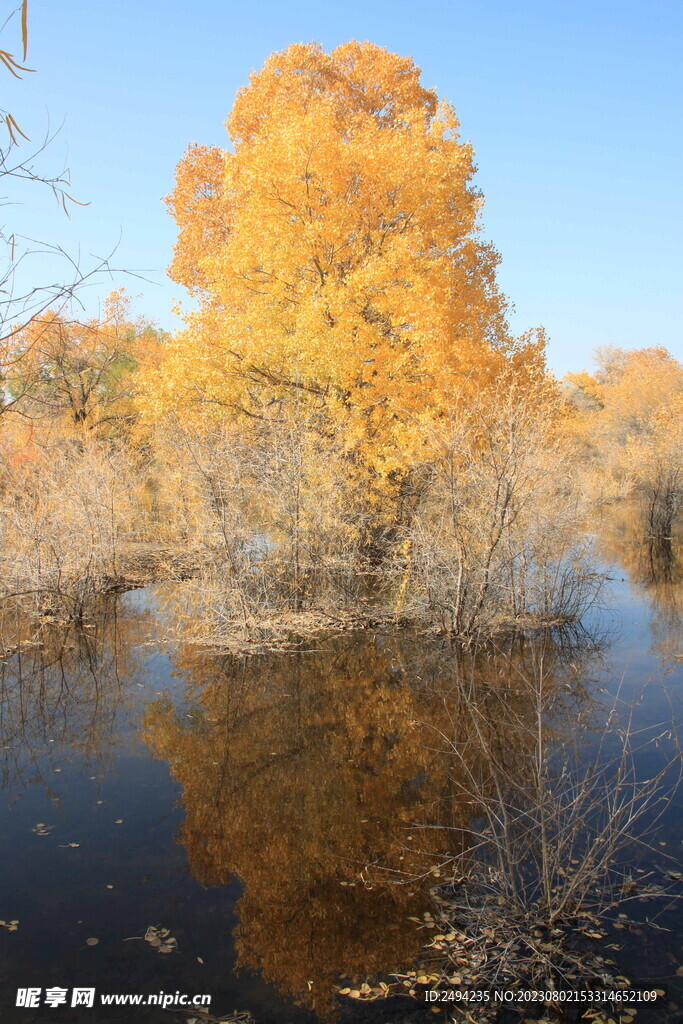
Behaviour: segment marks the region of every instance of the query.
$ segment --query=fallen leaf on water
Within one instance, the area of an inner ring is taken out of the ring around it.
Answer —
[[[201,963],[199,964],[204,964],[204,960],[202,958],[198,956],[196,959],[197,959],[197,962]]]
[[[86,944],[89,946],[94,946],[98,944],[100,939],[93,937],[86,939]]]
[[[76,848],[80,846],[80,844],[79,843],[69,842],[71,843],[63,844],[58,844],[58,848]]]
[[[48,835],[54,828],[54,826],[50,826],[43,823],[38,823],[33,827],[32,832],[37,835]]]
[[[164,953],[169,953],[174,952],[177,948],[177,940],[169,934],[171,930],[154,926],[149,926],[146,931],[144,938],[157,952]]]
[[[120,824],[123,823],[123,819],[117,819],[113,822],[116,824]]]

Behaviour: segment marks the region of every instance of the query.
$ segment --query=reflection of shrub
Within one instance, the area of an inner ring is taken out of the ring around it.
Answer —
[[[613,983],[613,970],[586,938],[601,939],[601,916],[634,896],[667,894],[661,886],[639,887],[624,864],[627,849],[647,842],[681,780],[682,762],[679,748],[660,758],[661,767],[643,779],[637,775],[636,762],[643,752],[673,741],[670,723],[641,740],[633,727],[633,707],[628,707],[626,723],[618,722],[619,701],[610,715],[594,761],[586,764],[576,760],[553,733],[553,704],[557,696],[541,644],[532,670],[515,681],[526,692],[526,713],[518,715],[507,705],[492,715],[491,700],[479,703],[474,686],[468,690],[467,720],[472,732],[472,744],[484,755],[475,761],[466,745],[450,743],[447,733],[442,734],[453,761],[453,775],[458,793],[474,807],[473,818],[459,832],[455,845],[466,851],[452,861],[452,881],[438,891],[439,924],[451,936],[434,944],[446,973],[463,972],[463,956],[480,977],[493,985],[514,980],[540,983],[561,980],[567,986],[594,976]],[[512,770],[503,737],[512,731],[529,753],[523,771]]]

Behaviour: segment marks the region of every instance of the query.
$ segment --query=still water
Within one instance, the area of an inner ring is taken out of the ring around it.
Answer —
[[[0,918],[17,928],[0,927],[0,1021],[14,1024],[36,1021],[174,1023],[193,1015],[155,1007],[100,1006],[101,993],[210,995],[215,1017],[247,1010],[257,1023],[448,1019],[406,998],[363,1005],[336,996],[336,987],[410,970],[429,936],[417,921],[428,907],[427,892],[471,813],[453,776],[453,750],[468,747],[473,766],[486,755],[469,736],[466,693],[474,693],[513,772],[523,772],[528,754],[519,725],[527,714],[527,695],[517,681],[527,678],[539,653],[530,642],[472,657],[435,642],[389,632],[324,638],[298,653],[234,658],[163,642],[169,588],[161,586],[103,602],[83,626],[45,623],[40,645],[27,638],[0,666]],[[620,709],[635,704],[634,728],[645,738],[680,715],[683,686],[683,587],[674,565],[621,542],[618,526],[600,542],[611,579],[584,632],[554,639],[543,654],[553,693],[547,724],[556,742],[578,744],[580,757],[594,757],[615,695]],[[607,927],[609,953],[630,978],[670,986],[669,1009],[639,1013],[638,1019],[678,1020],[683,1002],[675,977],[683,959],[683,916],[676,898],[631,901],[628,926]],[[656,834],[629,852],[634,870],[658,880],[680,869],[683,833],[680,795],[662,806]],[[66,989],[66,1004],[16,1007],[17,988]],[[671,754],[667,739],[636,754],[636,769],[644,775],[656,772]],[[74,986],[97,989],[94,1007],[70,1005]]]

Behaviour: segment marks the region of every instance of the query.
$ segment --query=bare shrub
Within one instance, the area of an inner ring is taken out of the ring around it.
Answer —
[[[282,409],[254,423],[250,430],[224,422],[194,425],[169,418],[156,436],[164,480],[169,481],[158,516],[201,553],[202,568],[196,580],[174,598],[176,614],[185,607],[185,634],[221,643],[270,638],[320,625],[327,615],[338,615],[341,609],[357,611],[370,574],[362,550],[363,509],[341,445],[323,434],[314,409]]]
[[[577,619],[594,596],[599,579],[590,566],[585,546],[577,541],[578,529],[587,513],[587,501],[577,490],[572,479],[571,446],[558,429],[558,401],[542,388],[529,392],[508,378],[465,405],[454,403],[450,419],[426,435],[433,457],[427,469],[427,481],[399,553],[404,563],[398,597],[399,607],[456,635],[492,634],[503,628]]]
[[[575,539],[589,503],[577,491],[571,476],[571,444],[561,437],[557,392],[544,380],[530,391],[511,374],[475,397],[453,402],[448,420],[422,428],[424,462],[396,479],[369,481],[346,448],[343,429],[333,430],[323,408],[311,402],[277,403],[245,422],[167,419],[156,435],[160,477],[167,485],[157,504],[160,530],[168,528],[200,551],[203,568],[193,588],[188,587],[186,625],[195,636],[233,645],[241,637],[266,637],[318,628],[331,618],[396,617],[465,638],[579,619],[596,595],[601,580],[588,561],[587,546]],[[196,608],[194,627],[189,605]]]
[[[4,597],[15,595],[60,602],[71,612],[82,608],[84,601],[98,591],[117,581],[122,574],[122,550],[125,542],[139,537],[144,529],[136,493],[139,483],[139,466],[125,449],[116,449],[108,442],[75,435],[44,440],[39,446],[28,441],[19,459],[15,453],[5,461],[0,502],[0,558]]]

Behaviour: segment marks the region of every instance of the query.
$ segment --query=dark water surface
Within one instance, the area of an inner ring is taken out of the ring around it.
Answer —
[[[248,1009],[257,1022],[437,1018],[408,999],[362,1005],[334,997],[343,979],[369,980],[414,966],[427,934],[414,921],[428,906],[420,876],[431,878],[469,814],[453,782],[449,743],[463,743],[467,711],[453,679],[469,679],[485,694],[512,766],[522,771],[526,754],[513,723],[525,714],[523,691],[515,685],[537,656],[531,644],[474,658],[405,636],[379,635],[325,639],[305,653],[237,659],[154,642],[163,614],[163,589],[133,592],[103,604],[86,628],[47,626],[43,647],[24,645],[0,666],[0,919],[19,922],[15,932],[0,926],[0,1020],[9,1024],[33,1021],[171,1023],[188,1017],[170,1009],[97,1006],[102,993],[210,994],[215,1016]],[[595,752],[612,695],[636,704],[635,726],[645,731],[680,714],[683,688],[683,588],[678,580],[622,558],[632,577],[615,560],[603,610],[588,626],[588,635],[558,642],[546,656],[556,693],[551,725],[559,737],[579,740],[585,758]],[[676,971],[683,962],[683,915],[678,902],[634,902],[628,913],[637,923],[609,932],[610,951],[629,978],[670,985],[669,1020],[679,1016]],[[682,809],[679,796],[666,808],[648,848],[633,848],[633,866],[658,878],[681,868]],[[16,1007],[17,988],[67,988],[67,1006]],[[666,741],[636,756],[638,772],[651,774],[670,754]],[[177,947],[163,954],[142,938],[150,926],[168,929]],[[73,986],[97,988],[94,1008],[69,1006]]]

